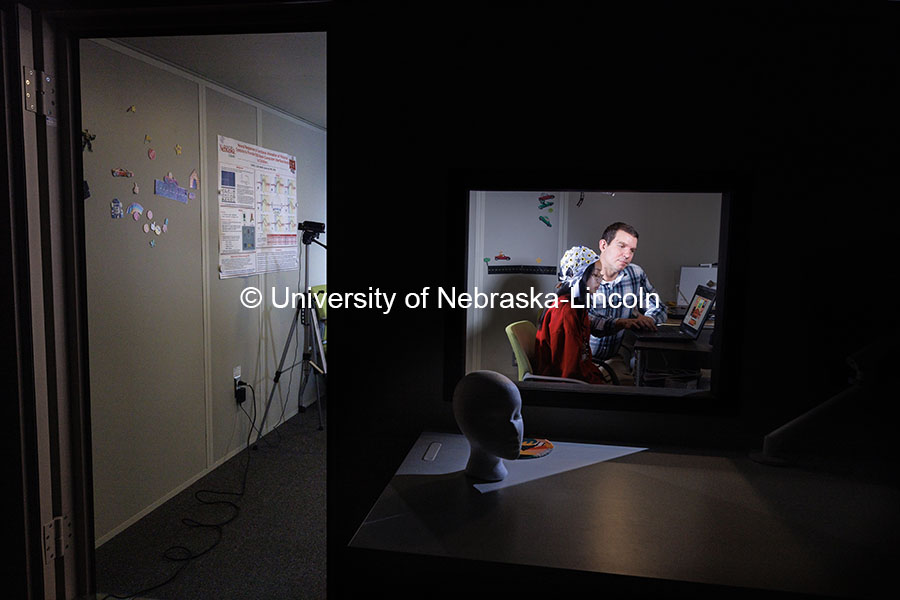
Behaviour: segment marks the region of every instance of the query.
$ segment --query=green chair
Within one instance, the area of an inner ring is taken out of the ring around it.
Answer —
[[[317,299],[315,306],[316,310],[316,316],[320,325],[320,333],[322,341],[324,354],[327,354],[327,303],[321,299],[327,294],[327,283],[322,285],[312,286],[310,289],[311,292]],[[321,302],[321,308],[319,305]]]
[[[539,375],[533,373],[532,361],[534,357],[536,326],[530,321],[518,321],[507,326],[505,330],[513,350],[518,368],[518,381],[539,381],[575,383],[589,385],[590,383],[577,379]],[[598,366],[606,379],[609,383],[618,384],[618,379],[610,366],[601,362]]]

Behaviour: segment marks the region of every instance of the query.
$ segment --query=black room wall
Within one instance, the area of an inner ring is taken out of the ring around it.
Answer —
[[[675,181],[713,174],[730,177],[744,185],[730,282],[739,335],[737,417],[725,425],[702,418],[525,408],[526,426],[559,434],[568,425],[574,438],[593,429],[599,436],[634,442],[717,446],[759,440],[764,433],[827,399],[847,384],[846,356],[876,339],[892,322],[883,283],[892,254],[897,124],[897,7],[822,9],[760,5],[717,10],[703,5],[657,5],[586,13],[542,10],[531,5],[502,11],[363,8],[341,13],[329,38],[329,281],[331,289],[413,291],[457,282],[466,232],[460,198],[449,193],[457,171],[637,173]],[[339,553],[421,430],[455,426],[444,396],[444,312],[397,307],[386,317],[374,311],[346,311],[332,315],[330,339],[344,340],[329,350],[329,499],[342,518],[329,521],[329,534]]]

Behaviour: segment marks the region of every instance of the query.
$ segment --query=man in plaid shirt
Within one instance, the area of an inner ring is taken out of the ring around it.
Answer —
[[[646,330],[657,330],[657,325],[667,320],[667,312],[642,268],[631,262],[637,246],[638,232],[628,224],[617,222],[607,227],[599,243],[600,257],[592,277],[592,289],[596,289],[593,305],[589,310],[591,329],[590,345],[594,360],[608,360],[618,355],[625,329]],[[624,305],[634,306],[635,302],[645,310],[642,314]],[[616,365],[617,359],[613,359],[610,363],[616,371],[621,371],[624,365]],[[597,296],[604,296],[605,302],[601,300]]]

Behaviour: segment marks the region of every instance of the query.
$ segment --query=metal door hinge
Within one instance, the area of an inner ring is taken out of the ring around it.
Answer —
[[[45,564],[49,564],[58,557],[63,556],[71,544],[72,534],[72,527],[70,515],[64,515],[60,517],[55,517],[50,521],[43,525],[43,536],[44,558]]]
[[[55,117],[56,113],[55,92],[55,79],[51,75],[38,71],[31,67],[23,67],[24,97],[26,110],[48,117]]]

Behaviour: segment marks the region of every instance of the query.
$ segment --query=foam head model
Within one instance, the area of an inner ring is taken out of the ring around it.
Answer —
[[[469,442],[470,454],[466,469],[467,476],[487,481],[501,481],[508,473],[502,459],[514,460],[519,456],[523,437],[523,423],[521,413],[521,397],[518,389],[509,378],[492,371],[475,371],[463,377],[455,388],[453,398],[453,410],[458,426]]]

